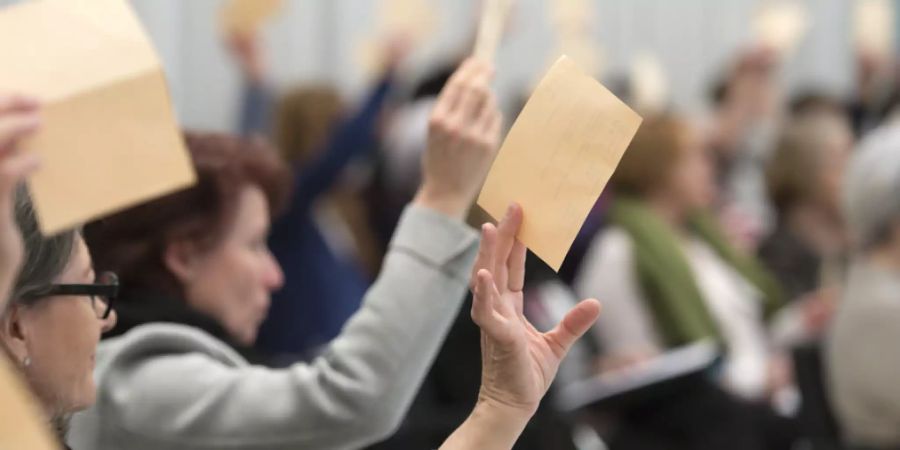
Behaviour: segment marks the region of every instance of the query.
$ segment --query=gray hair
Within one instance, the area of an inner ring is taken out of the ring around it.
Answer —
[[[866,250],[878,245],[890,238],[893,225],[900,220],[900,123],[893,122],[874,131],[863,140],[853,157],[845,179],[844,198],[844,205],[847,221],[855,243],[859,249]]]
[[[41,233],[33,206],[26,189],[22,187],[16,192],[15,211],[15,218],[24,242],[24,261],[14,285],[11,297],[11,304],[28,304],[28,299],[38,296],[52,284],[66,268],[72,256],[76,244],[77,230],[66,231],[51,237],[44,237]]]

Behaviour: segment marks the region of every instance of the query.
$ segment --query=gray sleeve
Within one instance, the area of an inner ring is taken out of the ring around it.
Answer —
[[[156,434],[160,447],[200,449],[289,449],[308,448],[323,449],[356,448],[384,439],[395,431],[408,409],[462,304],[470,271],[477,251],[477,234],[462,223],[422,208],[409,207],[403,216],[378,279],[366,294],[363,305],[323,355],[309,364],[298,364],[280,371],[258,367],[232,368],[200,353],[168,357],[159,356],[139,365],[121,385],[125,390],[132,386],[145,405],[128,407],[126,417],[119,418],[128,431]],[[156,424],[149,430],[145,424]]]

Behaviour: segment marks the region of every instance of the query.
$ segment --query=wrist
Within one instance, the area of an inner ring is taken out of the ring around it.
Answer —
[[[522,432],[534,414],[534,410],[524,409],[488,399],[483,398],[479,398],[471,415],[473,419],[488,425],[499,434],[518,437]]]
[[[471,201],[456,194],[446,192],[442,192],[427,185],[423,185],[417,193],[412,204],[430,209],[454,219],[461,221],[465,219],[471,206]]]

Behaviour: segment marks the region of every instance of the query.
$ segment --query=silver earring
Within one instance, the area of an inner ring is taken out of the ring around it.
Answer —
[[[28,367],[30,366],[32,361],[30,357],[25,357],[23,361],[23,365],[24,367]]]

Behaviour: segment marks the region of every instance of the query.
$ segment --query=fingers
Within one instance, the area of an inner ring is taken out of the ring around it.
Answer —
[[[480,61],[474,61],[471,77],[467,81],[462,92],[458,106],[455,110],[457,115],[456,119],[458,123],[465,123],[480,124],[484,114],[483,110],[486,110],[490,100],[493,96],[490,90],[490,82],[493,76],[493,70],[486,64]],[[478,127],[479,132],[484,127]],[[496,110],[496,104],[492,107]]]
[[[36,99],[29,97],[18,95],[5,95],[0,97],[0,115],[13,112],[25,112],[36,111],[39,107],[40,103]]]
[[[503,324],[498,316],[493,312],[499,296],[491,274],[488,270],[481,269],[475,274],[475,286],[471,313],[473,321],[486,333],[493,337],[497,336]]]
[[[489,87],[490,83],[493,78],[493,68],[488,64],[471,58],[466,60],[454,74],[442,91],[433,112],[432,118],[443,118],[449,121],[455,128],[464,129],[475,128],[469,132],[482,133],[485,128],[483,122],[488,116],[488,112],[499,112],[495,101],[489,101],[494,98]]]
[[[505,216],[501,221],[498,228],[498,235],[494,260],[494,264],[493,273],[499,286],[508,287],[508,275],[507,262],[509,258],[522,222],[523,216],[521,208],[518,204],[513,203],[508,208]]]
[[[453,74],[439,95],[433,113],[435,115],[442,116],[446,115],[455,110],[457,106],[460,102],[463,91],[468,81],[474,74],[476,63],[473,59],[467,59]]]
[[[40,118],[36,112],[25,112],[21,113],[5,113],[0,116],[0,153],[5,153],[10,151],[20,139],[36,131],[39,127],[41,122]]]
[[[474,291],[477,281],[477,274],[481,269],[493,270],[497,238],[497,229],[493,224],[487,223],[482,226],[482,237],[475,263],[473,267],[470,284],[470,288]]]
[[[545,335],[557,356],[562,359],[566,354],[574,343],[578,339],[592,326],[599,316],[601,307],[599,302],[593,299],[589,299],[581,302],[570,310],[560,323],[552,330]]]
[[[40,167],[40,159],[34,152],[25,153],[17,154],[0,159],[0,197],[9,197],[9,193],[14,189],[17,184]]]
[[[516,239],[507,262],[508,274],[508,287],[510,291],[518,292],[524,290],[525,270],[525,265],[527,254],[527,249],[525,245]]]

